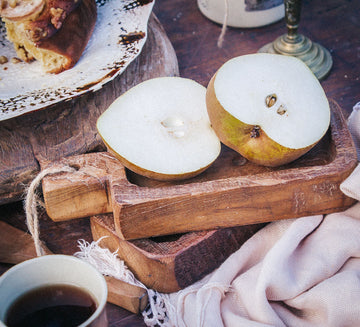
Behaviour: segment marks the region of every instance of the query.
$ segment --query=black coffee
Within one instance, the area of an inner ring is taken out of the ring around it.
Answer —
[[[78,326],[89,318],[95,311],[97,306],[95,301],[89,293],[78,287],[69,285],[52,285],[34,289],[26,293],[17,299],[11,306],[7,312],[5,322],[8,327],[67,327]]]

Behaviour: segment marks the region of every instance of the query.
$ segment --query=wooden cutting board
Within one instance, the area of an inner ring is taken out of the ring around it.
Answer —
[[[96,153],[65,158],[58,162],[45,163],[43,168],[68,166],[75,168],[75,172],[45,177],[43,181],[43,193],[48,215],[56,221],[89,216],[100,213],[113,212],[115,229],[118,237],[128,240],[196,231],[208,230],[267,222],[282,219],[329,213],[343,210],[353,204],[354,200],[344,195],[339,188],[340,184],[353,170],[357,163],[356,151],[354,146],[340,107],[331,99],[330,104],[332,113],[330,129],[322,141],[307,154],[289,165],[273,168],[259,166],[248,162],[234,151],[225,147],[219,157],[209,169],[196,177],[183,182],[156,182],[130,172],[108,153]]]
[[[117,253],[140,281],[149,288],[166,293],[174,292],[184,288],[199,280],[218,267],[247,240],[266,224],[259,224],[208,231],[195,232],[159,237],[126,241],[118,237],[116,233],[112,214],[104,214],[91,217],[91,229],[94,240],[99,240],[99,245]]]
[[[44,110],[34,112],[18,117],[0,122],[0,205],[5,203],[12,202],[22,199],[25,187],[36,176],[40,170],[39,162],[46,160],[54,161],[66,156],[104,150],[104,146],[96,131],[96,121],[99,116],[117,97],[128,89],[142,81],[155,77],[164,76],[173,76],[179,74],[177,59],[173,48],[162,26],[155,16],[151,15],[148,28],[148,38],[141,53],[128,67],[125,72],[95,92],[58,104]]]

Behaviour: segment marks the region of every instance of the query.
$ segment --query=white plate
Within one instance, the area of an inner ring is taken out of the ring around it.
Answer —
[[[147,37],[147,26],[154,2],[150,0],[97,0],[98,16],[94,31],[81,58],[73,68],[58,74],[48,74],[43,71],[39,62],[35,61],[30,63],[12,63],[11,58],[17,57],[12,44],[6,38],[6,31],[3,23],[0,27],[0,55],[4,55],[9,59],[8,63],[0,65],[0,121],[12,118],[33,111],[46,108],[53,104],[68,100],[88,92],[100,89],[103,85],[122,73],[141,51]]]

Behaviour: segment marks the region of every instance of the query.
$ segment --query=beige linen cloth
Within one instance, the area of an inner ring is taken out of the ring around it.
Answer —
[[[356,203],[353,207],[341,213],[335,213],[324,216],[314,216],[273,222],[257,233],[223,263],[218,269],[201,281],[179,292],[168,296],[171,304],[167,303],[167,314],[169,319],[166,325],[175,326],[217,327],[222,326],[297,326],[301,327],[312,326],[360,326],[360,203]],[[360,201],[360,165],[341,186],[342,192]],[[349,126],[360,155],[360,104],[358,102],[349,118]]]

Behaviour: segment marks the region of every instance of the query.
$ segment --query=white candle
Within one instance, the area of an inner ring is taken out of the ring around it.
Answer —
[[[283,18],[285,13],[284,5],[284,1],[280,0],[197,0],[198,6],[203,15],[204,15],[209,19],[219,24],[223,24],[225,15],[226,7],[228,8],[228,14],[226,22],[226,26],[245,28],[250,28],[264,26],[277,21]]]

